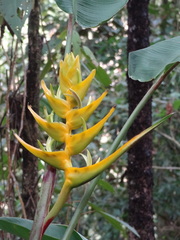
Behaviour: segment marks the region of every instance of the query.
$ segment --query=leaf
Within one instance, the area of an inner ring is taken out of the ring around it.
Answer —
[[[159,42],[149,47],[139,50],[130,53],[129,56],[129,73],[128,73],[131,78],[135,80],[138,80],[142,82],[146,82],[151,80],[156,77],[161,73],[162,73],[166,66],[173,63],[180,61],[180,37],[175,37],[170,39]]]
[[[65,31],[62,31],[60,35],[57,36],[59,37],[54,37],[54,36],[49,40],[51,41],[49,41],[43,45],[42,53],[45,54],[49,54],[53,51],[51,50],[59,50],[61,46],[62,42],[65,38],[67,34],[67,30],[63,30]]]
[[[0,14],[6,21],[14,33],[19,39],[21,36],[21,29],[23,26],[25,21],[28,17],[33,6],[33,0],[10,0],[0,0]]]
[[[90,49],[89,47],[85,46],[83,46],[82,49],[83,54],[90,60],[95,63],[97,62],[96,58],[94,54]]]
[[[103,83],[105,87],[107,87],[111,84],[111,80],[109,76],[106,72],[102,67],[98,66],[96,69],[96,79],[102,83]]]
[[[75,56],[80,54],[81,40],[79,35],[77,31],[74,30],[73,33],[72,44],[73,42],[73,52]]]
[[[128,1],[129,0],[88,0],[90,1],[84,0],[56,0],[56,2],[59,7],[59,8],[68,13],[73,14],[76,22],[80,25],[85,28],[94,27],[105,21],[106,21],[113,17],[117,12],[123,8]]]
[[[89,69],[90,70],[96,69],[96,73],[95,78],[106,87],[107,87],[111,84],[111,80],[109,76],[103,68],[99,66],[95,66],[97,65],[97,61],[93,53],[88,47],[84,46],[83,45],[82,52],[86,58],[88,63],[87,62],[87,66]]]
[[[89,69],[90,70],[96,69],[96,74],[95,76],[96,80],[97,80],[106,87],[107,87],[111,84],[111,80],[109,76],[103,68],[99,66],[96,67],[93,63],[89,61],[87,65],[87,66]]]
[[[101,178],[98,182],[98,185],[102,187],[104,189],[112,193],[114,193],[115,190],[114,189],[112,185],[108,182],[102,179]]]
[[[106,213],[107,212],[102,211],[102,209],[95,205],[91,203],[88,204],[94,209],[94,210],[102,215],[108,222],[112,224],[114,228],[116,228],[121,231],[122,229],[122,225],[132,232],[138,237],[140,237],[137,231],[127,223],[122,220],[119,219],[110,214]]]
[[[32,229],[32,225],[33,221],[31,220],[13,217],[0,217],[0,229],[15,235],[20,237],[26,240],[27,239],[28,240],[29,239],[30,231],[31,227]],[[62,238],[66,230],[67,226],[63,225],[55,224],[51,224],[46,231],[44,237],[43,235],[43,240],[58,240]],[[87,240],[87,239],[75,231],[74,231],[70,239],[71,240]]]
[[[41,72],[40,77],[39,77],[41,81],[45,76],[50,70],[53,63],[53,60],[49,58],[42,71]]]
[[[176,111],[180,110],[180,99],[178,99],[173,102],[173,107]]]

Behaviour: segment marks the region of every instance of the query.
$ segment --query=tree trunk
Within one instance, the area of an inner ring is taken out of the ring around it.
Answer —
[[[152,160],[152,142],[151,135],[149,134],[136,144],[128,153],[128,168],[127,172],[128,178],[129,204],[129,224],[137,230],[142,240],[154,240],[153,209],[152,195],[153,185]],[[139,1],[135,0],[130,0],[128,3],[128,53],[149,46],[149,35],[148,0],[143,0]],[[142,83],[133,80],[128,77],[128,88],[129,114],[131,114],[134,109],[150,87],[152,83]],[[140,113],[130,129],[128,133],[128,139],[129,139],[136,135],[151,125],[151,101],[149,101]],[[130,232],[129,235],[129,240],[140,239]]]
[[[27,84],[26,88],[27,100],[27,104],[31,105],[34,110],[38,113],[39,99],[39,78],[41,57],[42,41],[39,34],[39,0],[35,0],[34,7],[30,13],[28,29],[28,37],[29,41],[28,50],[28,54],[29,62],[27,74]],[[37,158],[35,157],[25,149],[23,149],[23,172],[22,193],[22,197],[25,205],[26,215],[27,213],[27,218],[32,219],[34,218],[38,198],[37,191],[38,172],[37,165]],[[25,118],[25,122],[23,131],[22,136],[25,141],[34,146],[36,145],[38,132],[37,124],[26,107]]]

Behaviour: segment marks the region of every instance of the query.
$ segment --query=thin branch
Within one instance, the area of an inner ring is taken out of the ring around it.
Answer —
[[[158,133],[170,141],[179,149],[180,149],[180,143],[174,138],[158,130],[156,130]]]
[[[10,59],[6,51],[5,50],[5,49],[2,43],[1,44],[1,45],[3,52],[6,57],[6,58],[7,63],[10,67],[11,63]]]
[[[24,92],[23,99],[22,109],[20,122],[20,126],[18,134],[20,136],[22,132],[24,124],[24,120],[25,112],[26,105],[27,91],[26,93],[27,86],[26,88],[27,82],[26,66],[25,64],[24,55],[22,47],[22,44],[21,46],[22,56],[22,60],[24,72],[24,86],[25,84],[24,90],[25,88]],[[12,155],[12,160],[14,160],[16,153],[19,143],[20,142],[16,141],[15,144]]]
[[[168,167],[158,166],[153,166],[154,169],[167,170],[171,171],[174,170],[180,170],[180,167],[166,166]]]
[[[14,190],[14,180],[12,176],[13,176],[13,161],[11,153],[11,147],[10,130],[11,132],[10,125],[10,100],[9,98],[11,89],[11,85],[13,81],[14,77],[14,72],[17,56],[18,44],[18,40],[16,40],[15,48],[13,52],[13,43],[12,41],[11,55],[11,59],[8,58],[9,64],[10,62],[9,76],[7,76],[7,85],[6,104],[6,128],[6,135],[7,147],[8,165],[8,187],[7,191],[8,199],[8,208],[10,216],[13,216],[14,214],[13,206]],[[14,38],[11,40],[14,41]]]
[[[24,203],[21,196],[21,192],[19,188],[19,185],[13,173],[11,171],[11,176],[13,180],[15,185],[15,189],[17,190],[18,197],[20,201],[21,205],[24,218],[27,219],[26,211],[25,208]]]

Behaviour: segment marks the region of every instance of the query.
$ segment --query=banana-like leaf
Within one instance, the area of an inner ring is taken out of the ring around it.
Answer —
[[[158,76],[161,72],[162,73],[166,66],[173,63],[180,62],[180,37],[175,37],[170,39],[159,42],[149,47],[140,50],[134,51],[129,54],[128,73],[131,78],[135,80],[138,80],[142,82],[147,82]]]
[[[32,227],[33,221],[31,220],[13,217],[0,217],[0,229],[6,232],[8,232],[15,235],[27,240],[29,239],[30,231]],[[62,239],[67,227],[66,225],[55,224],[51,224],[47,230],[46,231],[42,239],[43,240],[57,240]],[[71,240],[87,240],[87,239],[75,231],[74,230],[70,239]]]
[[[106,21],[113,17],[117,12],[123,8],[128,1],[129,0],[76,0],[56,0],[57,5],[65,12],[73,14],[75,19],[78,24],[85,28],[94,27],[105,21]]]

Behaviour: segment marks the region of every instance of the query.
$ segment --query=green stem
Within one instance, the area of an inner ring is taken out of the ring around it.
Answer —
[[[68,25],[67,34],[67,38],[65,52],[65,57],[66,55],[67,54],[71,52],[72,37],[73,35],[74,19],[72,14],[71,14],[69,14]]]
[[[140,102],[134,110],[126,122],[115,140],[111,146],[111,147],[108,152],[107,151],[106,157],[113,153],[117,148],[124,137],[137,116],[147,102],[151,97],[154,92],[168,75],[179,63],[176,63],[172,65],[170,69],[157,80],[148,91]],[[96,186],[98,182],[101,177],[101,175],[100,175],[94,179],[90,184],[86,190],[75,212],[65,233],[62,240],[69,240],[76,225],[80,217],[83,210],[87,204],[90,197]]]
[[[46,217],[44,223],[43,230],[43,234],[49,225],[57,215],[64,205],[67,200],[69,196],[69,194],[71,190],[71,188],[69,182],[65,181],[62,188],[60,193],[56,202]]]

